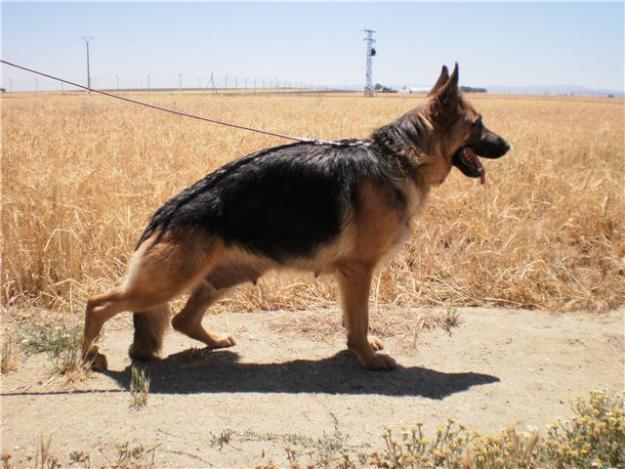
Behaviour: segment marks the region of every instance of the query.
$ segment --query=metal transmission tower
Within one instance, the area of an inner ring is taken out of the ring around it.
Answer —
[[[90,41],[94,39],[94,37],[90,36],[81,36],[84,41],[86,45],[86,49],[87,69],[87,87],[91,89],[91,84],[90,65],[90,58],[89,47]]]
[[[364,91],[364,97],[372,97],[374,96],[372,80],[372,57],[376,56],[376,51],[373,47],[373,45],[376,41],[373,36],[376,31],[368,29],[364,29],[366,36],[363,40],[367,42],[366,59],[366,83]]]

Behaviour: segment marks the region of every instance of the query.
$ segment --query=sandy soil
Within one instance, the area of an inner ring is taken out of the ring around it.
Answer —
[[[373,325],[383,337],[387,351],[404,367],[390,372],[372,372],[360,369],[351,354],[342,351],[344,340],[338,311],[307,313],[282,312],[220,315],[205,319],[212,330],[233,333],[239,342],[234,348],[220,351],[189,350],[199,345],[177,333],[168,334],[164,360],[146,367],[152,383],[146,408],[131,410],[128,389],[130,363],[126,352],[132,336],[128,317],[108,325],[100,346],[107,355],[110,369],[68,389],[62,378],[50,379],[50,363],[44,353],[22,359],[16,371],[2,377],[2,450],[10,452],[17,467],[30,464],[41,439],[52,438],[51,452],[67,463],[70,451],[86,450],[97,465],[117,460],[116,445],[128,442],[133,446],[156,447],[154,458],[157,467],[246,467],[267,462],[286,463],[283,447],[288,439],[302,448],[338,444],[346,448],[367,449],[367,445],[378,446],[381,426],[423,421],[431,431],[451,417],[481,430],[495,431],[508,426],[538,428],[568,414],[570,400],[596,388],[624,388],[624,311],[597,316],[590,314],[551,314],[539,312],[474,308],[460,310],[460,324],[450,336],[442,329],[416,332],[424,311],[394,310],[374,315]]]

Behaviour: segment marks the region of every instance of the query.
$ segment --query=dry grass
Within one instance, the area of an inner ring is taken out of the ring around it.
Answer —
[[[6,374],[17,369],[17,359],[16,355],[15,344],[12,336],[9,335],[8,337],[5,336],[1,347],[0,354],[0,374]]]
[[[623,199],[625,118],[623,100],[560,99],[478,96],[471,98],[491,128],[505,136],[514,148],[502,161],[488,162],[489,184],[484,188],[453,170],[446,184],[435,191],[408,244],[376,277],[372,297],[377,304],[420,305],[507,305],[566,310],[580,309],[605,310],[625,303],[625,259]],[[221,164],[255,150],[283,142],[277,139],[178,118],[93,95],[9,95],[2,97],[2,229],[4,235],[2,273],[2,304],[9,305],[24,303],[81,312],[87,297],[110,288],[122,278],[129,255],[150,214],[171,196]],[[271,130],[326,139],[362,136],[414,106],[420,99],[406,96],[381,97],[369,100],[353,96],[240,96],[156,94],[140,98],[233,122]],[[218,305],[215,310],[296,309],[334,305],[335,291],[331,283],[298,274],[265,277],[258,286],[247,286]]]

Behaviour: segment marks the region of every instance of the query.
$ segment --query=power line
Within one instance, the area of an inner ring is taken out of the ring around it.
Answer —
[[[177,110],[143,102],[126,97],[104,91],[86,87],[86,86],[32,69],[1,59],[0,63],[40,76],[74,86],[82,89],[134,104],[161,111],[181,116],[188,117],[212,123],[230,127],[285,139],[294,141],[312,143],[325,143],[320,140],[291,136],[235,124],[205,117],[192,114]],[[38,80],[35,76],[35,83],[36,91],[38,91]]]

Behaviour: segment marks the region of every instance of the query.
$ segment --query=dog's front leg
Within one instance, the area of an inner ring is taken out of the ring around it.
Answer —
[[[382,345],[373,338],[369,339],[368,334],[369,323],[368,318],[368,300],[373,270],[373,266],[365,263],[355,262],[340,266],[337,272],[337,278],[342,301],[343,315],[343,320],[347,329],[347,347],[354,352],[362,365],[366,368],[377,370],[387,370],[395,368],[397,364],[390,356],[376,352],[373,345]]]

